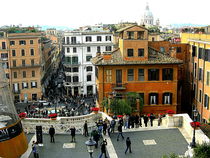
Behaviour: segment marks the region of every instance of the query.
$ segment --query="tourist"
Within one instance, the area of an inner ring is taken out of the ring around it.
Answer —
[[[115,127],[116,122],[115,119],[112,119],[111,124],[111,132],[114,133]]]
[[[147,127],[148,119],[149,118],[145,115],[143,116],[145,127]]]
[[[129,148],[129,152],[132,153],[131,150],[131,142],[129,138],[130,137],[127,137],[126,142],[126,146],[125,155],[127,152]]]
[[[55,133],[55,130],[53,126],[51,124],[50,130],[49,128],[50,141],[51,143],[55,143],[54,137]]]
[[[124,139],[124,137],[122,133],[122,127],[121,123],[118,127],[118,130],[117,141],[119,141],[119,137],[121,134],[122,139]]]
[[[138,128],[139,126],[139,116],[137,114],[135,117],[135,127]]]
[[[91,137],[92,136],[94,141],[96,142],[95,147],[96,148],[98,148],[98,142],[100,138],[100,136],[97,130],[94,129],[91,133]]]
[[[103,134],[106,135],[107,125],[107,124],[104,120],[103,125]]]
[[[160,126],[162,121],[162,118],[161,114],[158,114],[158,126]]]
[[[155,117],[152,112],[149,117],[150,118],[151,128],[153,125],[153,121],[155,118]]]
[[[76,132],[76,130],[74,126],[70,128],[72,139],[71,143],[72,142],[76,142],[75,136]]]
[[[98,130],[98,132],[100,136],[101,138],[102,136],[103,123],[102,119],[100,119],[97,124]]]
[[[104,142],[101,143],[101,153],[99,157],[100,158],[102,158],[103,154],[105,155],[105,158],[107,158],[106,153],[106,147],[107,143],[106,139],[102,141]]]
[[[39,158],[38,149],[38,143],[34,141],[32,143],[32,151],[34,155],[34,158]]]
[[[89,136],[88,132],[88,128],[87,121],[85,121],[84,128],[84,133],[85,137]]]

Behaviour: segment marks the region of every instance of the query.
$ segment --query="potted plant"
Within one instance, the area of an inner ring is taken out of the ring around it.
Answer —
[[[169,115],[167,116],[173,116],[174,113],[176,113],[172,110],[168,110],[165,112]]]
[[[53,114],[49,114],[48,117],[52,119],[50,120],[56,120],[57,116],[57,113],[51,113]]]
[[[98,107],[92,107],[91,110],[92,111],[96,114],[98,113],[99,109]]]
[[[190,124],[193,128],[198,129],[199,129],[200,125],[201,126],[200,122],[190,122]]]

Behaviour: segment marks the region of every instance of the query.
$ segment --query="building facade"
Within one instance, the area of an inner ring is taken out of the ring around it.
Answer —
[[[181,36],[181,42],[184,43],[188,43],[190,46],[190,52],[189,69],[191,86],[192,90],[193,108],[192,110],[196,109],[199,112],[198,119],[203,122],[209,122],[210,116],[209,100],[210,94],[210,34],[205,33],[201,33],[197,32],[199,33],[182,33]]]
[[[102,102],[104,98],[112,98],[114,93],[116,95],[113,97],[124,98],[128,92],[134,92],[138,93],[143,100],[144,106],[143,113],[165,113],[165,111],[170,109],[176,111],[177,109],[177,97],[178,75],[178,65],[182,63],[182,61],[178,59],[168,56],[148,46],[148,30],[140,26],[135,25],[133,26],[129,26],[118,31],[119,33],[119,48],[109,53],[104,54],[96,57],[91,60],[96,67],[96,78],[97,94],[98,98],[97,100],[99,105],[102,111],[104,108]]]
[[[64,33],[64,42],[63,47],[65,55],[64,61],[63,65],[64,65],[65,76],[66,76],[64,84],[67,94],[68,95],[81,95],[79,94],[88,95],[94,94],[96,93],[95,82],[95,68],[91,62],[90,63],[91,58],[96,56],[97,53],[102,53],[108,51],[112,51],[113,47],[113,36],[111,32],[103,32],[83,31],[75,31],[71,32],[68,32]]]

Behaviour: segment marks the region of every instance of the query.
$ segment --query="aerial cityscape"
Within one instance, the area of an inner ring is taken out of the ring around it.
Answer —
[[[95,0],[85,1],[73,1],[61,0],[57,2],[51,1],[42,1],[38,0],[33,3],[25,0],[10,2],[6,1],[2,3],[0,27],[0,158],[89,158],[178,158],[210,158],[210,24],[207,18],[209,2],[206,0],[202,0],[203,8],[199,8],[198,4],[188,0],[184,1],[159,0],[127,1],[121,0],[101,2]],[[9,4],[12,11],[8,13]]]

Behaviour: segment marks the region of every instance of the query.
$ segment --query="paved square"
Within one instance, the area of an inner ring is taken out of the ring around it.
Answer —
[[[154,139],[150,140],[143,140],[144,145],[156,145],[157,144]]]
[[[75,148],[75,143],[64,143],[63,146],[63,148]]]
[[[187,148],[188,144],[178,129],[164,129],[160,130],[152,130],[133,132],[124,132],[123,134],[125,138],[123,141],[121,138],[117,142],[117,133],[111,135],[112,142],[116,151],[118,158],[160,158],[164,155],[167,155],[173,153],[177,154],[182,155],[187,151]],[[125,156],[126,142],[126,138],[130,136],[132,153],[127,153]],[[145,145],[142,140],[155,140],[156,144],[157,145]]]

